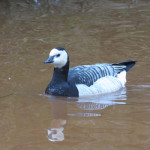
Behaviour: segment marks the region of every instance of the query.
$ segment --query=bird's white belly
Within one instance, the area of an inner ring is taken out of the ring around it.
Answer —
[[[94,95],[103,94],[107,93],[114,92],[122,88],[123,86],[124,88],[124,86],[121,81],[117,78],[112,76],[105,76],[107,77],[103,77],[99,79],[96,82],[95,81],[93,85],[89,86],[88,86],[84,84],[78,84],[76,85],[79,93],[79,96],[87,96]]]

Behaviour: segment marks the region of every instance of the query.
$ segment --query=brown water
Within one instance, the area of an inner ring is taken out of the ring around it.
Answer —
[[[57,149],[74,150],[76,149],[81,150],[149,150],[150,148],[150,1],[146,0],[126,0],[126,2],[119,0],[109,0],[79,1],[55,0],[41,1],[37,4],[32,1],[6,1],[0,1],[0,101],[0,150],[52,150]],[[57,46],[61,46],[66,48],[70,54],[71,66],[84,64],[101,63],[106,62],[111,63],[119,62],[130,59],[138,61],[135,67],[128,73],[126,89],[115,93],[100,96],[81,98],[73,98],[45,96],[44,91],[52,76],[53,66],[43,64],[43,62],[48,56],[49,50]]]

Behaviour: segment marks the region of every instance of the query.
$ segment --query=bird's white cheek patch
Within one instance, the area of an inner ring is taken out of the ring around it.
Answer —
[[[51,50],[49,54],[49,58],[51,56],[53,56],[59,53],[59,51],[58,50],[54,48],[54,49]]]
[[[68,61],[67,54],[66,52],[62,52],[60,56],[61,57],[56,58],[58,57],[54,58],[54,62],[53,63],[55,68],[61,68],[66,65],[67,61]]]
[[[79,92],[79,96],[87,96],[94,95],[103,94],[107,93],[114,92],[122,88],[123,87],[121,82],[115,77],[111,76],[106,76],[108,77],[104,77],[97,80],[94,84],[89,87],[87,85],[83,84],[77,84],[76,86]]]
[[[54,57],[54,62],[53,63],[55,68],[61,68],[66,65],[66,64],[68,60],[68,55],[65,50],[64,52],[63,50],[61,51],[58,50],[54,48],[55,49],[52,49],[49,55],[50,56],[54,56],[58,54],[60,54],[60,56],[58,57]]]

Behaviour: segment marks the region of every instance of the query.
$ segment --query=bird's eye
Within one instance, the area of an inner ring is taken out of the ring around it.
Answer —
[[[60,55],[61,54],[57,54],[56,57],[59,57]]]

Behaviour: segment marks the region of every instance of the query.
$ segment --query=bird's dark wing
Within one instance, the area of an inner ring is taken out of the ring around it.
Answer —
[[[113,76],[116,77],[119,72],[123,71],[125,66],[123,66],[108,64],[107,65],[106,63],[102,64],[86,65],[74,67],[69,69],[68,78],[68,82],[73,82],[75,84],[86,84],[84,85],[90,86],[99,79],[103,77],[109,76]]]

